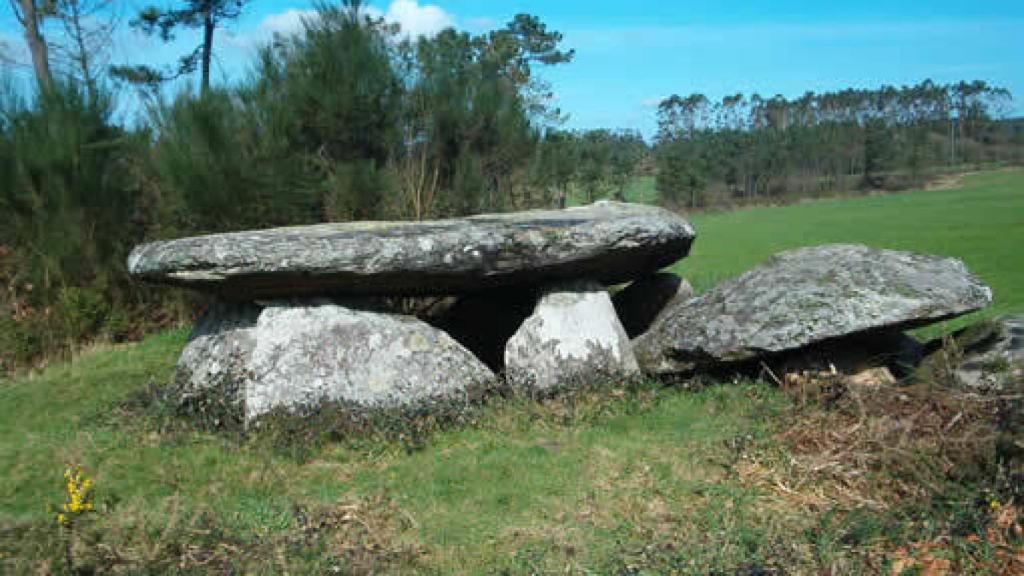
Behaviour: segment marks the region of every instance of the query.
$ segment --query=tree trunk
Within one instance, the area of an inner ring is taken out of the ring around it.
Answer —
[[[79,0],[68,0],[68,12],[63,16],[68,19],[67,26],[75,43],[76,53],[74,59],[81,70],[83,81],[86,87],[90,102],[96,102],[97,98],[96,80],[93,76],[89,50],[86,44],[86,32],[83,28]]]
[[[205,96],[208,92],[210,84],[210,70],[211,66],[213,38],[215,27],[215,23],[212,5],[208,5],[203,14],[204,22],[204,34],[202,52],[202,63],[201,94]]]
[[[18,0],[22,10],[21,21],[24,28],[24,35],[30,51],[36,76],[42,90],[48,90],[52,83],[49,65],[47,45],[39,29],[39,21],[34,0]]]

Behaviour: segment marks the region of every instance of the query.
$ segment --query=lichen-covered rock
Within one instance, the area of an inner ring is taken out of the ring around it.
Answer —
[[[303,409],[326,401],[370,409],[402,407],[462,398],[470,387],[493,380],[495,374],[449,335],[413,317],[346,307],[326,300],[272,301],[265,307],[217,303],[200,321],[179,362],[177,374],[179,401],[187,406],[192,400],[237,407],[239,415],[248,421],[276,408]]]
[[[735,279],[726,282],[699,297],[671,306],[633,346],[643,369],[651,373],[685,372],[704,365],[746,360],[796,349],[815,342],[877,330],[902,330],[933,323],[982,308],[991,302],[992,291],[969,272],[964,264],[956,259],[851,245],[828,245],[783,252]]]
[[[462,397],[469,387],[489,381],[495,376],[486,366],[448,335],[416,318],[347,308],[334,304],[318,305],[282,303],[269,306],[261,314],[255,330],[255,342],[251,364],[251,379],[246,388],[246,413],[249,420],[276,407],[301,407],[330,401],[372,408],[391,408]]]
[[[529,286],[584,277],[612,284],[649,274],[686,256],[696,233],[685,219],[658,207],[601,201],[589,206],[560,210],[523,212],[424,222],[352,222],[213,235],[146,244],[133,250],[127,262],[130,273],[144,280],[215,292],[228,299],[252,299],[330,294],[389,295],[454,294],[500,287]]]
[[[672,304],[684,301],[694,297],[694,290],[687,281],[674,273],[666,272],[659,273],[638,279],[612,296],[613,303],[620,320],[631,339],[645,332],[660,313]]]
[[[208,393],[226,396],[220,399],[225,405],[241,405],[244,401],[244,374],[250,363],[255,345],[255,328],[262,309],[254,304],[215,302],[198,320],[177,364],[175,382],[180,401],[187,402]]]
[[[598,283],[580,282],[553,287],[541,297],[534,310],[508,342],[505,351],[505,364],[507,377],[513,384],[530,386],[546,390],[584,378],[606,375],[630,376],[639,373],[639,368],[630,346],[628,337],[619,321],[607,292]]]

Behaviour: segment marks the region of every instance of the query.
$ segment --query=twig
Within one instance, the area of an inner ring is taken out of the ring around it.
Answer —
[[[765,362],[761,360],[760,364],[762,367],[778,386],[782,387],[783,383],[782,382]]]
[[[944,432],[948,432],[963,416],[963,412],[961,411],[956,414],[944,428]]]

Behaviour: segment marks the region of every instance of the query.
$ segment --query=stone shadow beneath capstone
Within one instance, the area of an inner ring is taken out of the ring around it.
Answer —
[[[699,376],[711,379],[728,380],[738,377],[758,378],[775,381],[788,373],[808,371],[819,372],[834,371],[850,375],[870,368],[885,367],[897,378],[905,378],[912,375],[925,356],[927,346],[911,336],[899,330],[882,329],[828,339],[796,349],[733,362],[724,362],[708,358],[706,362],[699,362],[691,372],[662,378],[669,381],[690,377]]]
[[[423,320],[448,334],[471,352],[495,373],[503,373],[505,366],[504,358],[506,343],[533,312],[540,293],[537,289],[517,289],[513,290],[492,290],[458,297],[455,303],[437,315]]]

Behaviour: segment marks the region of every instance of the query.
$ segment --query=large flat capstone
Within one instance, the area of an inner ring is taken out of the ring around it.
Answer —
[[[859,245],[828,245],[782,252],[744,274],[722,284],[699,297],[670,305],[645,334],[634,340],[634,349],[641,366],[648,373],[683,372],[716,363],[746,360],[796,349],[825,340],[880,330],[902,330],[925,325],[980,309],[991,302],[992,292],[957,259],[890,250],[874,249]]]
[[[686,256],[695,235],[693,227],[678,215],[658,207],[605,201],[586,206],[561,210],[533,211],[422,222],[351,222],[232,233],[157,242],[136,247],[127,260],[130,273],[147,281],[204,290],[235,300],[321,294],[413,295],[465,293],[492,288],[546,284],[556,281],[590,277],[610,285],[649,274]]]

